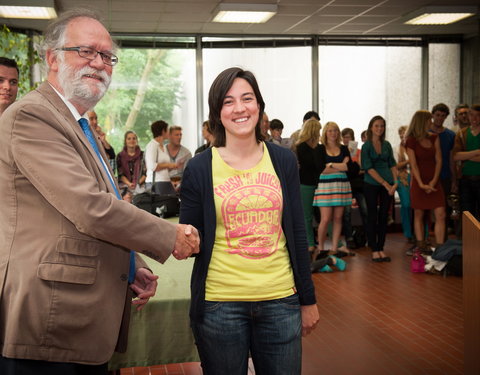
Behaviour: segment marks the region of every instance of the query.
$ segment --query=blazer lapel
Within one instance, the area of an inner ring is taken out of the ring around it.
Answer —
[[[62,99],[61,99],[48,82],[44,82],[37,90],[55,107],[60,115],[64,120],[64,124],[71,129],[72,129],[94,160],[106,186],[110,186],[109,192],[114,193],[114,187],[111,186],[110,179],[95,151],[86,137],[79,123],[76,121],[71,112]],[[110,171],[113,180],[114,176],[102,145],[96,132],[92,128],[92,133],[94,134],[97,144],[97,146],[104,160],[107,167]]]

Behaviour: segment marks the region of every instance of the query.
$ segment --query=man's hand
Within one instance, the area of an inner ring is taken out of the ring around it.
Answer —
[[[194,253],[199,253],[199,248],[200,240],[199,235],[197,229],[190,225],[178,224],[177,227],[177,231],[176,240],[173,253],[172,253],[175,258],[179,260],[188,258],[190,256]]]
[[[135,305],[138,305],[136,310],[139,311],[143,308],[150,298],[154,296],[156,291],[157,286],[157,282],[158,276],[151,273],[148,269],[144,268],[139,268],[136,273],[134,283],[129,286],[134,291],[137,296],[131,303]]]
[[[312,332],[315,328],[318,323],[319,319],[319,314],[318,309],[316,304],[314,305],[301,305],[302,331],[302,336],[306,336]]]

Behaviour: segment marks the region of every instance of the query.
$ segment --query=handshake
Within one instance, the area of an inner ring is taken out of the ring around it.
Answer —
[[[178,224],[176,232],[176,239],[174,249],[172,253],[175,258],[179,260],[188,258],[193,254],[199,253],[199,249],[200,241],[198,230],[194,227],[190,225],[182,224]]]

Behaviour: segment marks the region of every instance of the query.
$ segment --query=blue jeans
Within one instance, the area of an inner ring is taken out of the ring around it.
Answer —
[[[223,302],[205,301],[205,314],[202,322],[192,321],[192,328],[204,375],[246,375],[248,371],[248,357],[250,352],[257,375],[301,375],[301,314],[298,294],[276,300],[252,302]]]

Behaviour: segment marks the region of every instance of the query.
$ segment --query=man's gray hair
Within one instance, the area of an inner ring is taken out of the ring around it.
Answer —
[[[60,51],[56,51],[56,49],[64,47],[66,38],[66,30],[69,23],[74,19],[84,17],[94,19],[101,23],[106,28],[100,16],[95,12],[93,10],[81,8],[76,8],[71,10],[64,12],[56,19],[48,25],[44,33],[44,41],[40,46],[38,51],[41,57],[45,59],[47,50],[52,50],[57,56]]]

